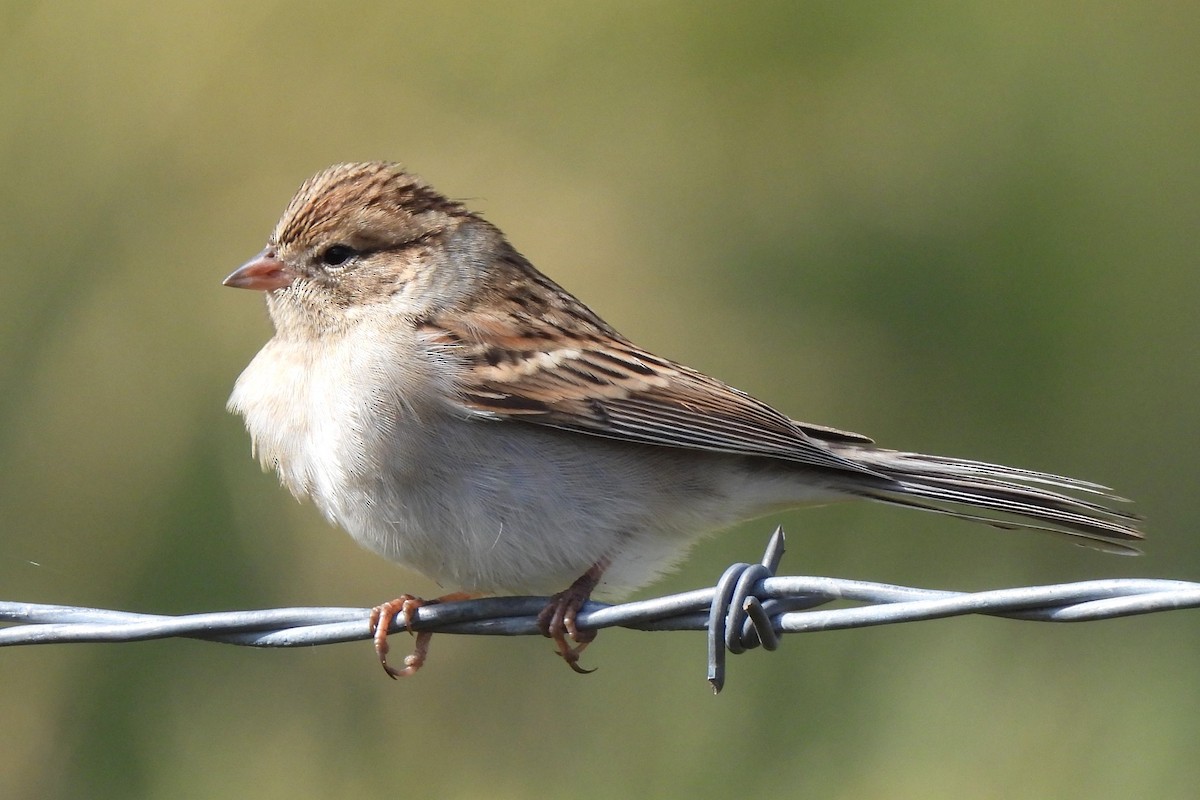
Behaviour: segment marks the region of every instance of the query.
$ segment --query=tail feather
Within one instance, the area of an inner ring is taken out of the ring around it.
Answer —
[[[1113,494],[1110,487],[1090,481],[1045,472],[966,459],[887,450],[878,448],[858,448],[860,452],[869,454],[865,461],[869,463],[888,463],[900,469],[907,463],[915,464],[923,475],[944,474],[950,476],[969,474],[1043,484],[1101,495],[1118,502],[1130,502]]]
[[[855,494],[882,502],[916,508],[1009,529],[1023,528],[1064,534],[1089,547],[1121,554],[1139,554],[1138,548],[1128,543],[1144,538],[1137,526],[1140,517],[1104,504],[1045,487],[1100,496],[1107,503],[1127,502],[1100,484],[1047,473],[976,461],[879,449],[857,444],[830,444],[835,452],[892,479],[894,485],[862,485]]]

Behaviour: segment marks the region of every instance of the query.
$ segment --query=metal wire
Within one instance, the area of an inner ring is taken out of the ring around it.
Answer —
[[[974,614],[1047,622],[1083,622],[1200,606],[1200,583],[1174,580],[1123,578],[964,593],[827,577],[773,576],[783,554],[784,533],[777,527],[760,564],[731,565],[715,587],[617,605],[589,602],[579,614],[576,623],[582,630],[622,627],[640,630],[707,630],[709,639],[708,680],[717,693],[725,685],[725,655],[759,647],[775,650],[781,634],[856,628]],[[257,647],[299,647],[370,639],[369,609],[307,607],[191,614],[180,616],[154,615],[103,609],[0,601],[0,646],[86,642],[125,642],[180,637]],[[537,618],[548,597],[498,597],[423,606],[413,614],[412,630],[479,635],[540,635]],[[849,607],[817,609],[833,602],[854,603]]]

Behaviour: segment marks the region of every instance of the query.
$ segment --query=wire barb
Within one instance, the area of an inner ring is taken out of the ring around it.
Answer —
[[[1035,621],[1080,622],[1200,607],[1200,583],[1158,579],[1124,578],[963,593],[826,577],[774,576],[784,552],[784,533],[777,527],[759,564],[736,564],[727,569],[715,587],[617,605],[588,602],[575,620],[580,631],[619,626],[643,631],[702,630],[708,633],[708,681],[717,693],[724,686],[726,656],[758,647],[775,650],[783,633],[808,633],[977,614]],[[89,642],[126,642],[180,637],[257,647],[300,647],[371,639],[367,608],[287,608],[168,616],[79,607],[0,601],[0,646]],[[548,601],[543,597],[493,597],[422,606],[413,613],[412,631],[482,635],[542,635],[536,619]],[[847,607],[817,608],[837,601]]]
[[[726,651],[739,654],[762,644],[769,650],[777,649],[778,638],[769,615],[753,592],[764,579],[772,577],[782,558],[785,548],[785,536],[782,526],[777,526],[772,535],[761,563],[755,565],[739,563],[730,566],[718,581],[710,608],[708,626],[708,681],[716,695],[724,687]]]

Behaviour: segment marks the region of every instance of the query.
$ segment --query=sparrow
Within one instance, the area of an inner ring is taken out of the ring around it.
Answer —
[[[1051,531],[1110,553],[1137,553],[1138,518],[1112,505],[1122,500],[1097,483],[998,464],[885,449],[859,433],[797,421],[735,387],[635,345],[521,256],[497,227],[392,162],[336,164],[303,182],[260,252],[223,281],[226,286],[263,291],[275,333],[238,378],[227,407],[243,417],[258,458],[298,498],[307,499],[364,547],[458,591],[428,603],[483,594],[552,594],[538,624],[573,670],[594,632],[577,629],[576,614],[594,591],[617,597],[645,585],[677,565],[702,535],[775,510],[861,498],[1003,527]],[[422,599],[406,594],[373,609],[370,620],[379,659],[392,678],[414,673],[426,659],[430,634],[420,634],[402,670],[387,665],[387,631],[397,614],[407,627]]]

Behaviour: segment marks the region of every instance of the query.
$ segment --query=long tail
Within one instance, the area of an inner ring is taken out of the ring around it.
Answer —
[[[870,445],[826,441],[827,448],[893,480],[897,488],[865,486],[853,491],[861,496],[883,502],[921,509],[1005,528],[1042,530],[1071,536],[1080,544],[1116,554],[1137,555],[1141,551],[1128,542],[1142,540],[1136,515],[1096,502],[1055,490],[1093,495],[1108,503],[1129,502],[1099,484],[1052,474],[975,461],[880,449]]]

